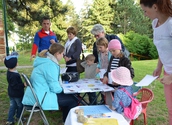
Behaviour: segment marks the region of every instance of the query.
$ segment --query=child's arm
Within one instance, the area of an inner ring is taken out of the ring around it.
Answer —
[[[103,84],[107,84],[108,82],[108,77],[106,76],[104,76],[103,81],[102,80]]]
[[[81,62],[81,66],[85,68],[87,64],[85,60],[84,62]]]

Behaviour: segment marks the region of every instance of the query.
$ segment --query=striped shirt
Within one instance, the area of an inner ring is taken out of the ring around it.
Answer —
[[[114,68],[115,69],[119,67],[119,63],[120,59],[118,58],[114,58],[112,61],[110,70],[111,72]]]

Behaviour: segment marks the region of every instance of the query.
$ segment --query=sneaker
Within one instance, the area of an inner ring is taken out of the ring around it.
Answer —
[[[22,118],[22,122],[26,122],[27,120],[27,118],[23,117]],[[18,122],[19,118],[15,118],[15,122]]]
[[[14,125],[14,122],[9,122],[7,121],[5,125]]]

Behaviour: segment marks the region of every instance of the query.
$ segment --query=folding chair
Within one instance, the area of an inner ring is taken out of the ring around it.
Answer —
[[[26,75],[22,73],[22,77],[23,77],[27,85],[27,87],[28,87],[30,88],[35,100],[35,104],[30,106],[31,105],[27,106],[29,105],[23,105],[23,109],[20,117],[18,123],[18,125],[20,125],[20,123],[23,125],[22,118],[25,111],[30,112],[30,113],[29,117],[27,121],[27,125],[29,125],[30,121],[32,117],[33,113],[38,112],[39,112],[40,115],[44,123],[44,125],[49,125],[48,121],[46,117],[40,104],[36,94],[34,91],[33,87],[29,79]],[[45,99],[43,99],[41,103],[43,103],[43,100]]]

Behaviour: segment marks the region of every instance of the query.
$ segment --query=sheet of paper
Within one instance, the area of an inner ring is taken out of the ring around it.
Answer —
[[[99,75],[101,79],[102,77],[103,79],[105,72],[108,70],[104,69],[100,69]]]
[[[105,113],[112,112],[107,106],[103,105],[96,105],[94,106],[80,106],[80,108],[84,110],[84,115],[89,115],[100,114]]]
[[[151,84],[158,76],[155,76],[155,77],[151,75],[146,75],[141,81],[136,84],[136,86],[147,86]]]
[[[64,68],[60,68],[60,74],[62,74],[66,72],[67,68],[66,67]]]
[[[91,120],[91,118],[87,120],[89,121],[83,124],[84,125],[119,125],[118,122],[118,120],[114,118],[92,118]]]
[[[108,83],[111,84],[112,84],[111,72],[109,72],[108,75]]]

